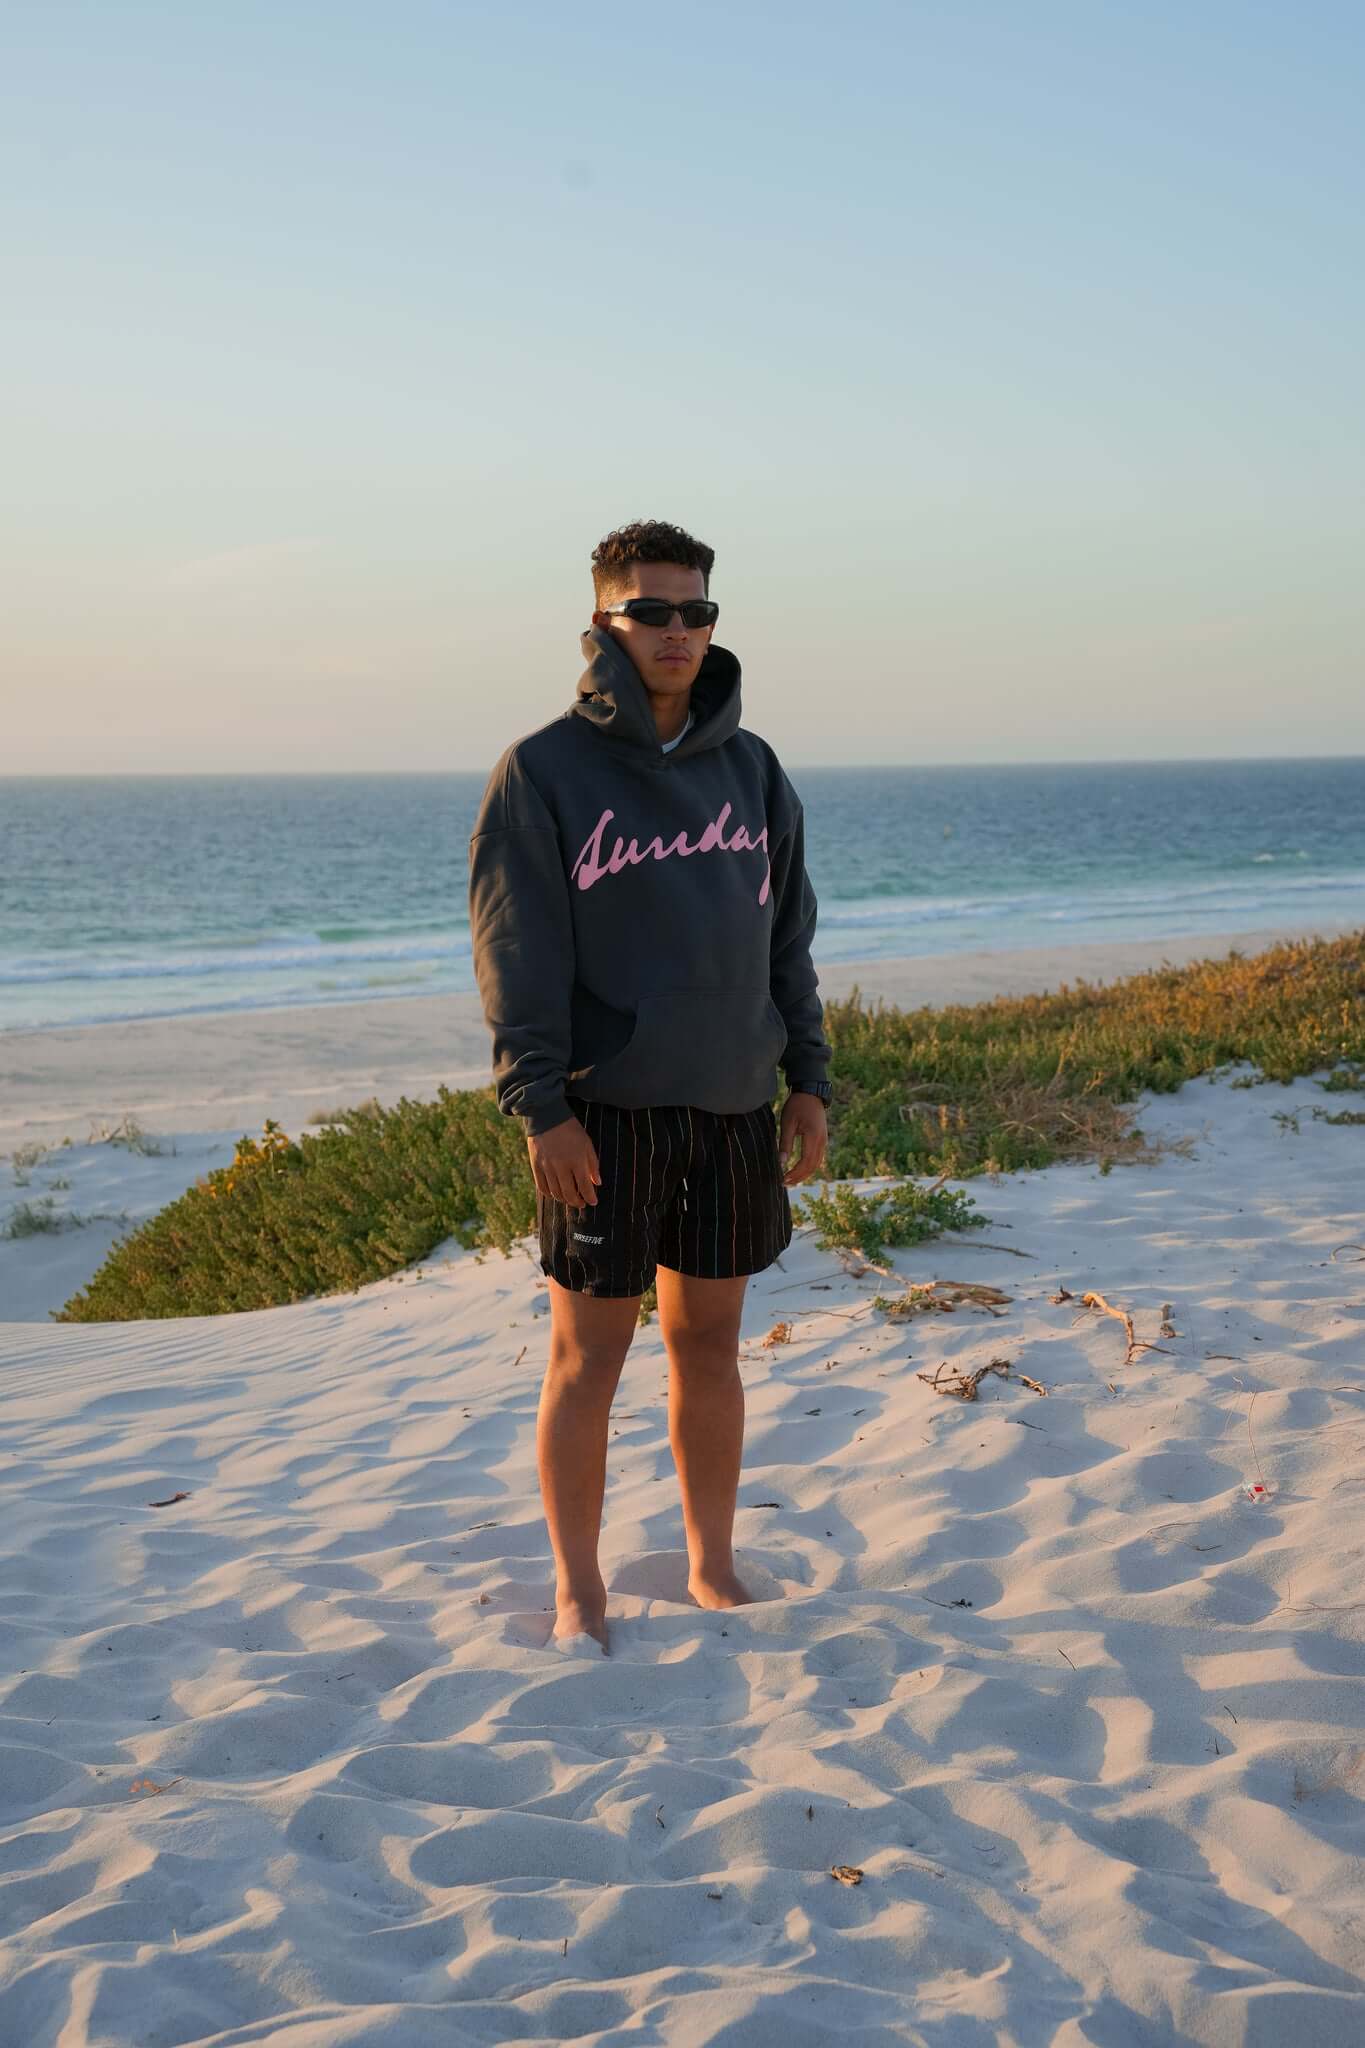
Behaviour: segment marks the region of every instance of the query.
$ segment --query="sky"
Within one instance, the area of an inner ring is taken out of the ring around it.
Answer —
[[[1046,0],[589,8],[550,4],[41,4],[5,9],[0,166],[5,306],[0,315],[0,773],[480,769],[572,702],[591,605],[590,551],[607,532],[638,517],[676,522],[715,548],[716,639],[743,663],[743,719],[790,765],[1365,754],[1364,12],[1356,4]]]

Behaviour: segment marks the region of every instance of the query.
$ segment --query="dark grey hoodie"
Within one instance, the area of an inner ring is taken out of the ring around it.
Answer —
[[[573,1114],[565,1093],[627,1108],[681,1103],[726,1114],[750,1110],[774,1099],[779,1061],[791,1083],[824,1078],[830,1054],[810,951],[818,905],[804,865],[803,807],[768,742],[740,726],[740,663],[730,651],[711,644],[690,692],[693,723],[670,752],[663,751],[644,682],[613,635],[594,625],[580,636],[586,665],[569,709],[504,750],[489,778],[469,843],[469,909],[474,969],[493,1043],[493,1078],[499,1109],[521,1118],[528,1136],[546,1132]]]

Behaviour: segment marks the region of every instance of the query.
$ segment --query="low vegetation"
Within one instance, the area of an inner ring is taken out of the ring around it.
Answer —
[[[800,1205],[803,1222],[814,1226],[817,1243],[826,1249],[854,1251],[870,1264],[881,1260],[887,1248],[922,1243],[949,1231],[959,1232],[984,1225],[990,1218],[978,1212],[971,1196],[936,1186],[922,1187],[912,1180],[899,1178],[886,1190],[861,1193],[838,1179],[807,1195]]]
[[[1365,930],[1339,938],[1301,941],[1142,973],[1106,986],[1075,982],[1048,994],[909,1011],[864,1006],[859,991],[825,1005],[826,1030],[834,1049],[829,1151],[822,1178],[961,1179],[1087,1157],[1107,1167],[1155,1156],[1134,1121],[1134,1099],[1245,1063],[1235,1085],[1285,1084],[1314,1072],[1333,1093],[1365,1085]],[[360,1286],[411,1265],[448,1237],[486,1257],[536,1229],[536,1200],[520,1126],[497,1111],[490,1090],[440,1091],[434,1102],[362,1103],[293,1141],[269,1121],[260,1141],[243,1136],[231,1166],[215,1170],[113,1248],[91,1283],[54,1315],[60,1320],[95,1321],[245,1311]],[[973,1222],[964,1198],[908,1188],[873,1198],[795,1187],[792,1206],[832,1244],[912,1241],[887,1232],[927,1234]]]

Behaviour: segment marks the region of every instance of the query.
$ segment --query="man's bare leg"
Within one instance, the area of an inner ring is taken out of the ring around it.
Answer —
[[[556,1638],[591,1635],[607,1650],[606,1595],[597,1556],[604,1494],[610,1407],[638,1321],[639,1295],[615,1298],[589,1296],[567,1289],[547,1274],[551,1303],[551,1350],[537,1414],[537,1455],[542,1498],[556,1566]]]
[[[744,1394],[738,1366],[739,1331],[748,1276],[706,1280],[659,1267],[656,1280],[661,1331],[669,1357],[669,1430],[680,1483],[689,1557],[689,1591],[701,1607],[726,1608],[748,1603],[751,1597],[735,1573],[732,1550],[733,1530],[744,1431]]]

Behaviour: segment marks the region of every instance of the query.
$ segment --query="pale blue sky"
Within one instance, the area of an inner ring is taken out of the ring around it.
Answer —
[[[632,517],[674,519],[716,547],[717,638],[745,663],[745,717],[790,764],[1365,752],[1365,447],[1362,97],[1365,15],[1356,4],[1081,4],[1081,0],[612,9],[520,4],[50,5],[5,12],[0,167],[6,305],[2,331],[5,771],[489,767],[504,745],[572,700],[595,541]]]

